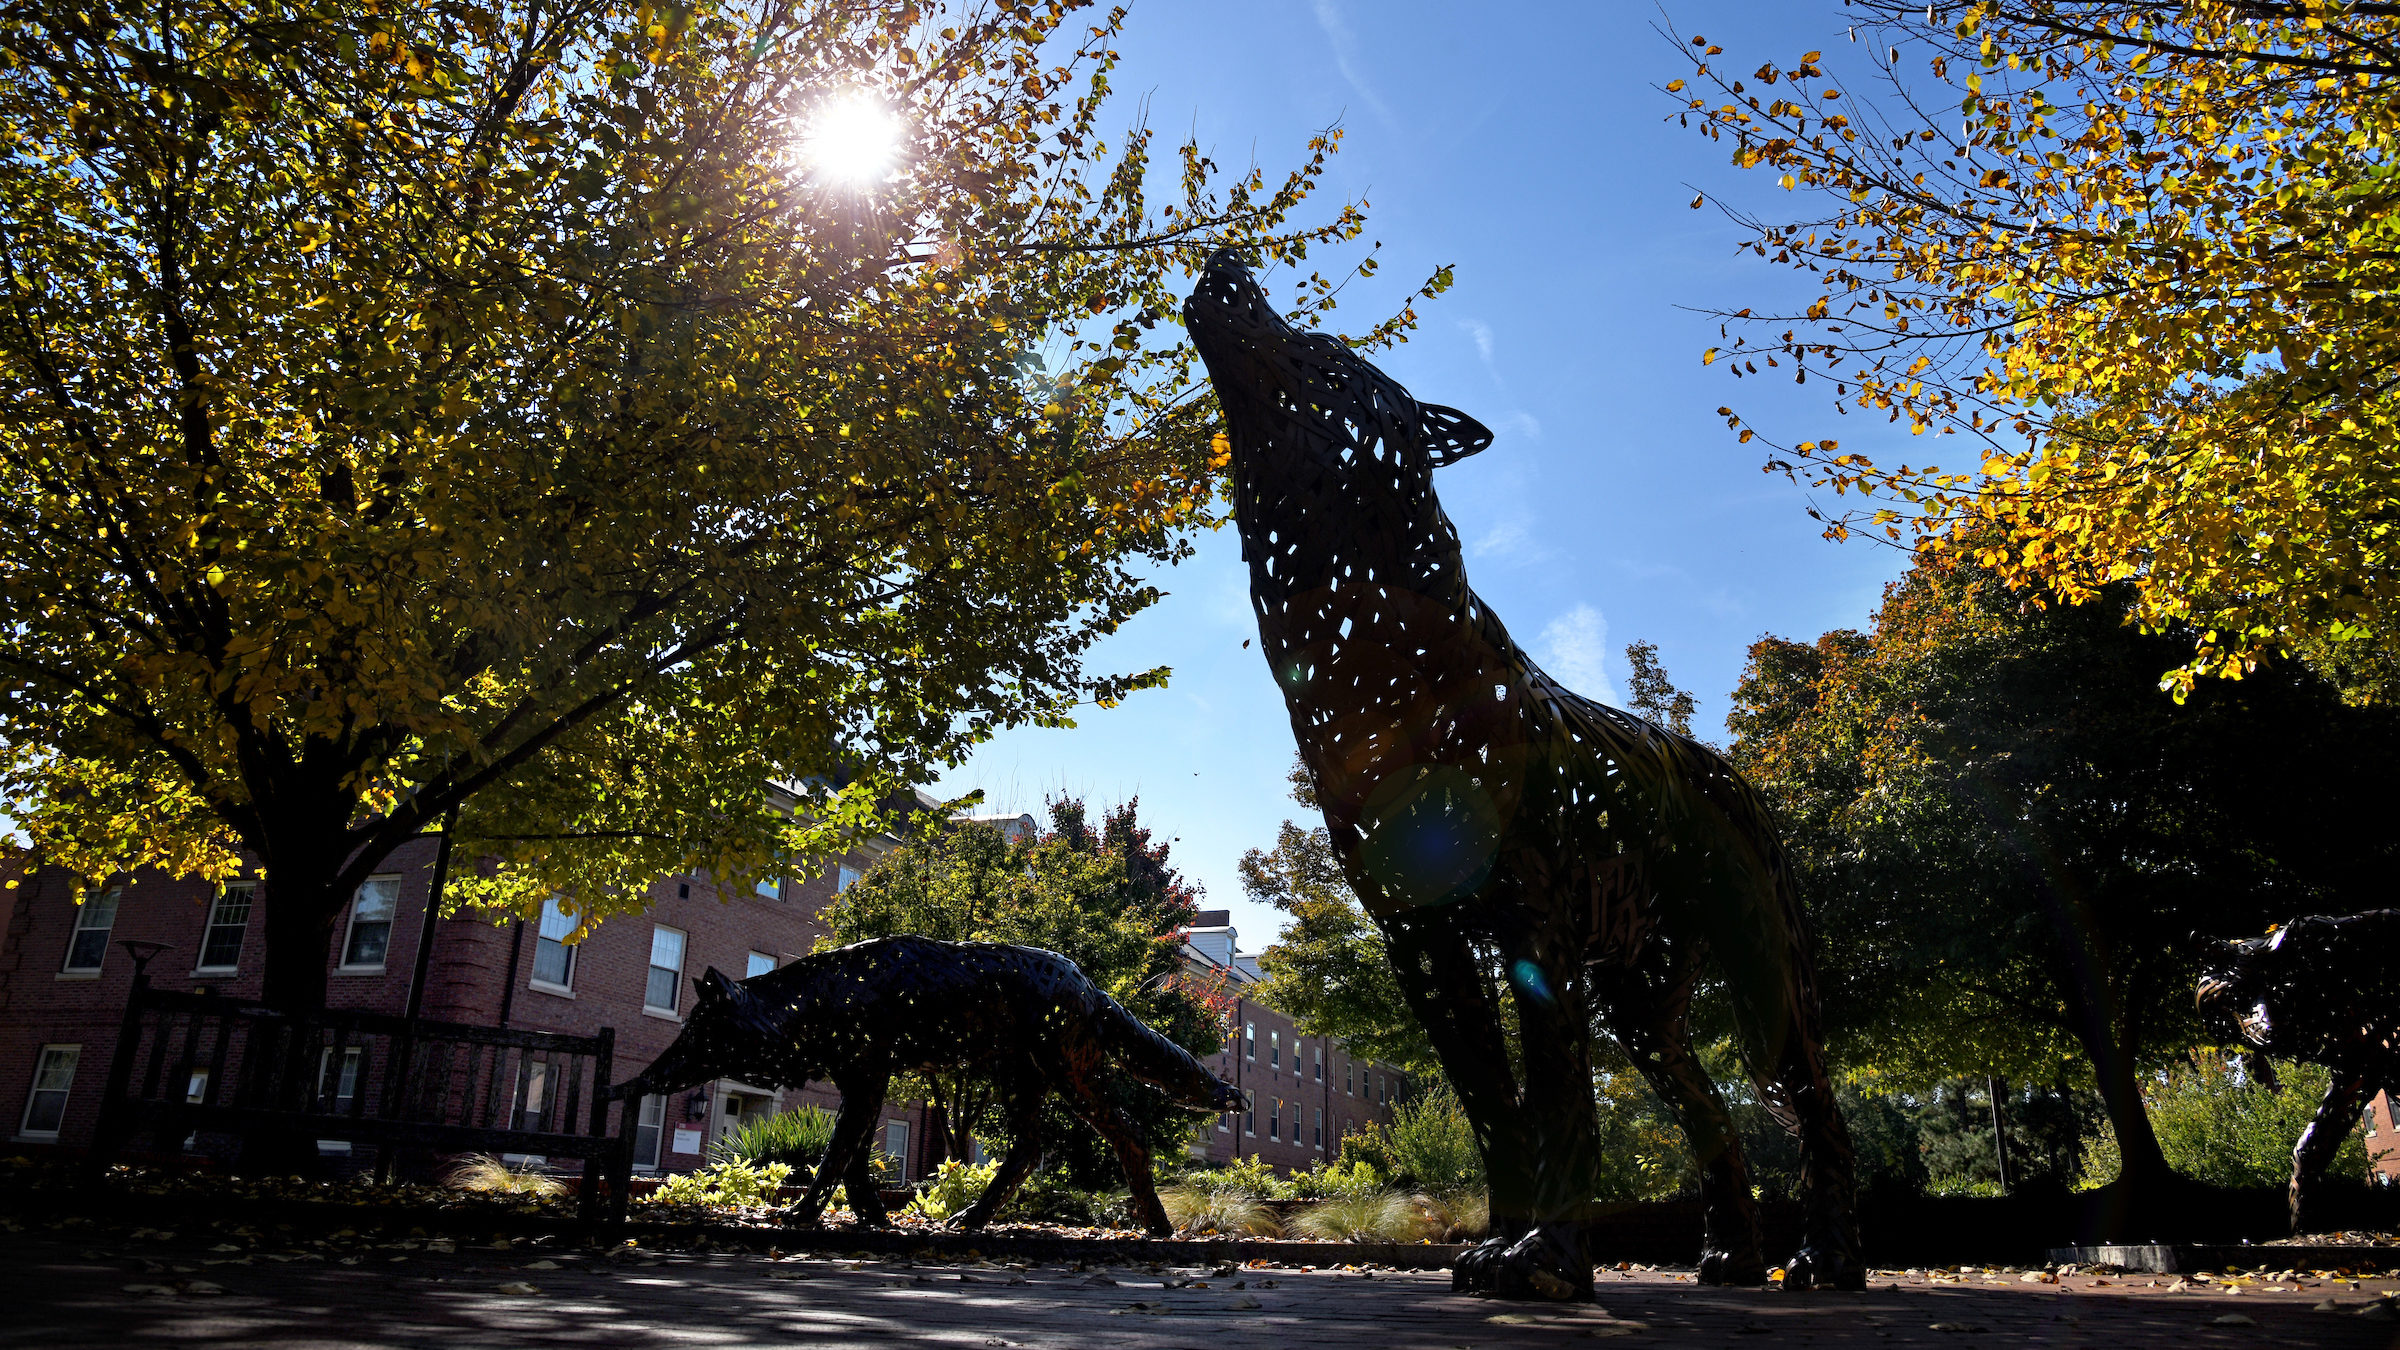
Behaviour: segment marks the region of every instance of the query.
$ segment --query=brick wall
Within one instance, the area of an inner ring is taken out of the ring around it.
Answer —
[[[834,893],[837,870],[784,884],[775,897],[721,891],[701,878],[666,878],[651,886],[649,911],[604,920],[578,946],[567,990],[538,989],[532,977],[538,925],[477,915],[438,922],[423,1009],[430,1019],[580,1034],[616,1028],[616,1080],[628,1078],[672,1042],[693,995],[690,980],[711,966],[742,979],[754,950],[780,961],[808,952],[824,931],[815,914]],[[256,997],[261,986],[264,894],[250,918],[230,972],[196,972],[216,886],[146,873],[124,884],[97,971],[65,971],[78,913],[65,874],[45,869],[21,881],[0,916],[0,1144],[15,1149],[78,1146],[89,1139],[134,967],[119,941],[138,938],[168,945],[148,966],[152,982],[166,988],[213,988],[235,997]],[[329,961],[328,1006],[403,1014],[423,921],[437,842],[426,838],[401,847],[379,875],[397,877],[400,891],[382,964],[355,970],[341,965],[349,915],[339,924]],[[687,1170],[703,1161],[697,1147],[678,1153],[676,1128],[684,1125],[702,1146],[725,1121],[729,1104],[767,1111],[804,1103],[831,1106],[839,1099],[828,1089],[779,1092],[717,1082],[667,1102],[660,1160],[665,1171]],[[79,1048],[56,1140],[21,1133],[45,1046]],[[662,924],[686,935],[672,1013],[644,1008],[654,930]],[[905,1128],[908,1175],[922,1174],[925,1133],[922,1104],[894,1105],[886,1117]],[[861,871],[872,862],[871,851],[844,860]]]
[[[1284,1174],[1338,1159],[1341,1138],[1388,1122],[1406,1086],[1402,1075],[1387,1065],[1351,1056],[1337,1040],[1300,1034],[1288,1016],[1237,993],[1229,1037],[1221,1053],[1205,1061],[1219,1076],[1251,1093],[1255,1109],[1243,1116],[1220,1117],[1202,1129],[1198,1150],[1211,1166],[1257,1156]]]

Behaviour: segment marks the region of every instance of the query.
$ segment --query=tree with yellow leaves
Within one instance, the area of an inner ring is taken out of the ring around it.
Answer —
[[[2400,6],[2356,0],[1847,0],[1869,97],[1838,85],[1822,52],[1741,74],[1717,67],[1722,48],[1694,37],[1695,71],[1666,87],[1685,101],[1679,118],[1827,208],[1804,220],[1738,214],[1755,253],[1804,270],[1820,287],[1815,301],[1788,314],[1728,314],[1752,327],[1706,357],[1746,379],[1764,362],[1831,385],[1842,410],[1958,441],[1901,462],[1816,439],[1778,450],[1768,466],[1868,500],[1825,519],[1832,537],[1870,528],[1897,540],[1965,550],[2026,593],[2080,601],[2125,581],[2145,627],[2189,629],[2196,640],[2173,683],[2246,672],[2274,650],[2304,650],[2366,696],[2389,686],[2400,655],[2400,308],[2390,303],[2400,226],[2394,150],[2400,141]],[[1747,442],[1757,433],[1730,407],[1719,410]]]
[[[1156,598],[1140,571],[1180,556],[1213,509],[1211,427],[1172,324],[1171,279],[1227,240],[1287,262],[1360,231],[1359,203],[1298,223],[1335,136],[1287,176],[1223,175],[1194,144],[1182,147],[1177,201],[1153,207],[1150,132],[1102,135],[1119,10],[1090,22],[1070,0],[919,3],[373,0],[204,0],[168,9],[22,5],[0,16],[0,796],[43,860],[94,878],[142,867],[223,880],[252,865],[264,875],[267,998],[290,1008],[322,1003],[329,936],[352,891],[401,842],[454,818],[466,899],[523,913],[557,892],[588,920],[634,903],[652,876],[702,869],[737,884],[806,868],[870,823],[877,801],[1006,724],[1057,723],[1164,677],[1087,672],[1088,645]],[[1302,308],[1331,305],[1321,276],[1298,288]]]

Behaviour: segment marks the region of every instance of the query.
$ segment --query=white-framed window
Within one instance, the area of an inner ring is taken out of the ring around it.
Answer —
[[[1388,1076],[1378,1075],[1377,1080],[1379,1095],[1379,1105],[1388,1105],[1390,1100],[1390,1088]]]
[[[1355,1061],[1344,1061],[1344,1083],[1346,1096],[1355,1096]]]
[[[559,897],[554,896],[545,901],[538,926],[532,974],[532,984],[565,992],[572,989],[576,949],[568,940],[579,926],[577,918],[565,910]]]
[[[755,892],[759,897],[771,899],[781,899],[783,884],[780,878],[766,877],[755,882]]]
[[[644,1000],[645,1010],[670,1014],[677,1012],[687,936],[681,931],[661,925],[655,926],[651,945]]]
[[[1314,1110],[1313,1135],[1313,1147],[1321,1152],[1324,1147],[1324,1119],[1323,1112],[1321,1108]]]
[[[894,1162],[897,1179],[905,1181],[909,1176],[909,1124],[904,1120],[887,1120],[884,1141],[885,1152]]]
[[[1244,1134],[1250,1137],[1256,1137],[1257,1131],[1257,1115],[1255,1107],[1256,1099],[1253,1095],[1245,1112],[1245,1123]]]
[[[1268,1136],[1269,1140],[1280,1140],[1280,1135],[1282,1098],[1276,1098],[1271,1109],[1269,1123]]]
[[[1232,1128],[1233,1112],[1222,1112],[1216,1125],[1219,1133],[1230,1133]]]
[[[550,1085],[550,1063],[546,1060],[533,1060],[520,1065],[519,1074],[524,1086],[524,1104],[521,1112],[516,1114],[513,1129],[538,1132],[548,1128],[545,1117]]]
[[[1279,1072],[1281,1064],[1280,1051],[1280,1030],[1270,1030],[1270,1070]]]
[[[21,1120],[20,1136],[52,1140],[59,1134],[80,1055],[80,1044],[44,1045],[40,1050],[26,1107]]]
[[[363,1050],[359,1047],[345,1047],[337,1071],[331,1047],[324,1047],[320,1057],[319,1093],[331,1099],[329,1109],[337,1113],[346,1112],[356,1094],[363,1060]]]
[[[121,888],[112,887],[98,895],[87,898],[78,905],[73,929],[61,969],[62,973],[96,973],[101,969],[121,897]]]
[[[840,864],[836,866],[835,885],[835,894],[840,894],[859,881],[863,876],[863,870],[844,864]]]
[[[206,1104],[211,1073],[208,1068],[196,1068],[191,1071],[187,1080],[186,1103],[194,1105]],[[198,1149],[199,1132],[195,1130],[184,1138],[181,1148],[187,1153]]]
[[[1313,1081],[1323,1082],[1325,1078],[1325,1071],[1323,1047],[1321,1043],[1312,1047],[1313,1067]]]
[[[196,972],[230,973],[238,967],[248,921],[253,908],[255,882],[227,883],[212,902],[206,924]]]
[[[660,1095],[650,1095],[640,1098],[636,1124],[633,1161],[635,1167],[655,1172],[660,1166],[660,1151],[664,1130],[666,1098]]]
[[[1255,1021],[1245,1022],[1244,1045],[1245,1058],[1251,1062],[1255,1062],[1256,1058],[1255,1031]]]
[[[777,967],[776,958],[771,954],[753,950],[748,953],[745,978],[751,978],[774,971]]]
[[[394,875],[371,877],[361,884],[353,900],[348,928],[344,938],[341,967],[348,970],[382,970],[385,964],[398,901],[400,878]]]

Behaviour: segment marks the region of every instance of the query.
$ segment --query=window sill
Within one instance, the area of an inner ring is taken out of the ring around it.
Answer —
[[[75,970],[58,972],[53,976],[56,981],[94,981],[99,979],[102,972],[98,970]]]
[[[383,965],[367,966],[346,966],[338,966],[332,973],[338,977],[381,977],[387,973],[387,967]]]
[[[534,992],[572,1000],[578,997],[572,988],[537,980],[529,982],[527,988]]]
[[[13,1136],[12,1142],[21,1142],[43,1144],[56,1144],[59,1140],[59,1132],[20,1132]]]
[[[190,974],[190,978],[205,980],[221,980],[237,978],[239,974],[238,966],[229,968],[204,968],[194,969]]]
[[[641,1010],[643,1016],[680,1024],[683,1020],[678,1013],[670,1011],[664,1011],[645,1006]]]

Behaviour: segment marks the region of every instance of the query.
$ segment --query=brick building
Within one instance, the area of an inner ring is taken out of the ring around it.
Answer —
[[[818,910],[896,841],[887,836],[867,842],[824,874],[733,892],[700,877],[669,877],[651,885],[647,911],[608,918],[570,946],[575,921],[552,906],[539,921],[447,918],[436,923],[422,1015],[433,1020],[579,1034],[615,1027],[615,1079],[626,1080],[670,1044],[694,995],[690,979],[712,966],[740,979],[807,953],[825,931]],[[109,887],[78,908],[64,873],[44,870],[26,878],[0,902],[0,1111],[0,1141],[18,1150],[79,1146],[89,1139],[132,976],[132,961],[118,943],[134,938],[166,945],[147,967],[154,985],[256,997],[261,986],[263,936],[257,882],[209,883],[144,873]],[[328,1006],[398,1015],[404,1013],[439,841],[426,837],[404,846],[360,890],[339,922],[329,960]],[[666,1173],[701,1166],[706,1143],[752,1116],[806,1103],[831,1107],[839,1101],[828,1085],[794,1092],[726,1080],[641,1104],[636,1168]],[[890,1105],[880,1141],[909,1176],[920,1175],[926,1134],[922,1104]]]
[[[627,1079],[669,1045],[693,996],[691,979],[711,966],[742,979],[809,952],[825,933],[818,911],[897,841],[890,835],[869,841],[824,874],[736,892],[695,876],[653,882],[645,912],[612,916],[570,945],[576,922],[553,906],[538,921],[461,916],[436,921],[422,1015],[432,1020],[578,1034],[616,1028],[615,1079]],[[154,985],[254,998],[261,988],[263,928],[258,882],[209,883],[146,873],[107,887],[79,908],[64,873],[44,869],[0,894],[0,1112],[0,1142],[19,1150],[78,1147],[89,1140],[133,971],[124,940],[165,944],[147,968]],[[1404,1081],[1389,1067],[1351,1058],[1336,1041],[1300,1035],[1289,1018],[1247,996],[1259,976],[1254,956],[1239,953],[1226,911],[1204,911],[1185,948],[1193,968],[1224,974],[1233,992],[1232,1034],[1212,1064],[1221,1076],[1253,1092],[1256,1110],[1200,1127],[1191,1154],[1216,1164],[1255,1154],[1285,1172],[1337,1156],[1341,1136],[1387,1119]],[[362,888],[338,923],[328,969],[328,1006],[398,1015],[404,1013],[439,841],[427,837],[404,846]],[[747,1119],[801,1104],[838,1105],[830,1085],[792,1091],[724,1080],[641,1104],[635,1168],[649,1174],[701,1166],[706,1144]],[[928,1132],[923,1103],[890,1104],[879,1141],[910,1178],[925,1173]],[[976,818],[1012,834],[1038,828],[1030,816]]]
[[[1389,1121],[1392,1106],[1403,1099],[1407,1080],[1392,1066],[1353,1056],[1334,1038],[1301,1035],[1291,1018],[1251,996],[1260,976],[1255,954],[1240,952],[1228,910],[1202,910],[1186,942],[1186,959],[1196,971],[1223,977],[1233,998],[1230,1037],[1210,1065],[1221,1077],[1251,1093],[1252,1110],[1240,1115],[1226,1114],[1201,1131],[1192,1154],[1214,1166],[1255,1155],[1285,1174],[1337,1159],[1342,1137]]]

